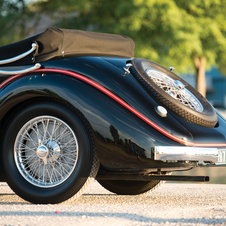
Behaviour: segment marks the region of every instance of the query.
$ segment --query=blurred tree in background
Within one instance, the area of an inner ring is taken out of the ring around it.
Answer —
[[[6,22],[4,25],[12,23],[14,15],[21,18],[25,15],[33,14],[37,21],[47,15],[55,21],[53,25],[64,28],[79,29],[127,35],[133,39],[136,45],[135,52],[135,56],[145,58],[159,63],[167,67],[172,66],[176,68],[176,73],[191,73],[196,71],[197,75],[197,88],[205,97],[205,69],[214,65],[223,68],[225,59],[226,47],[226,0],[192,0],[188,1],[180,0],[127,0],[123,1],[119,0],[110,1],[100,0],[36,0],[23,7],[17,5],[12,13],[13,17],[9,21],[11,11],[7,11],[9,15],[1,14],[1,24],[4,18]],[[23,25],[20,32],[15,26],[9,30],[9,34],[16,34],[15,41],[22,33]],[[5,4],[9,9],[13,6]],[[3,37],[1,32],[0,39],[2,45],[1,37]],[[17,2],[24,2],[18,0]]]
[[[27,9],[27,7],[24,0],[0,0],[0,45],[4,45],[8,44],[12,42],[18,41],[22,39],[28,35],[28,29],[26,25],[27,21],[29,18],[30,13]]]

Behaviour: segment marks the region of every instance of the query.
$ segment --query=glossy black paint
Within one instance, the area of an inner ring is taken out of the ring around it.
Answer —
[[[113,59],[117,66],[113,65],[109,63],[113,58],[101,58],[85,57],[83,58],[79,58],[69,59],[62,61],[63,65],[53,64],[58,62],[56,61],[48,62],[47,61],[48,65],[43,65],[47,68],[55,68],[64,69],[68,68],[80,74],[84,75],[114,93],[131,106],[137,110],[142,114],[148,118],[153,121],[167,131],[177,136],[182,137],[186,137],[190,141],[194,141],[190,133],[182,126],[169,114],[167,118],[162,118],[155,112],[154,107],[160,105],[151,98],[135,79],[131,74],[125,76],[121,75],[124,74],[123,67],[129,59],[118,59],[118,63],[115,58]],[[72,69],[76,67],[76,71]],[[122,63],[120,66],[119,62]]]
[[[30,100],[36,101],[41,98],[52,98],[64,101],[80,111],[89,123],[93,133],[99,156],[102,166],[107,169],[117,170],[138,171],[144,169],[150,169],[154,170],[161,169],[165,171],[176,169],[187,169],[192,168],[192,164],[182,163],[167,163],[159,161],[153,161],[153,150],[156,145],[167,146],[181,146],[183,145],[167,137],[152,127],[108,96],[97,89],[86,83],[68,75],[62,73],[50,72],[33,72],[18,77],[0,90],[0,116],[1,126],[4,127],[4,123],[7,119],[8,115],[16,110],[23,103]],[[155,112],[154,107],[159,105],[156,101],[152,99],[134,78],[130,73],[123,77],[125,64],[132,59],[124,58],[84,57],[70,58],[62,60],[55,60],[42,63],[43,68],[56,69],[60,69],[74,72],[89,78],[115,94],[135,109],[159,126],[174,135],[192,142],[203,143],[226,143],[225,133],[226,123],[220,116],[217,128],[208,128],[194,125],[185,121],[169,111],[167,118],[162,118]]]
[[[225,120],[219,117],[219,121],[215,128],[208,128],[192,124],[182,119],[170,111],[168,109],[168,116],[165,118],[160,117],[154,110],[154,106],[158,106],[159,104],[149,96],[143,88],[137,82],[131,74],[127,74],[126,76],[121,76],[124,74],[123,67],[125,67],[126,62],[128,62],[132,59],[120,58],[113,58],[84,57],[80,58],[76,58],[66,59],[67,62],[62,61],[60,66],[56,61],[47,62],[46,68],[53,68],[68,69],[86,76],[116,94],[122,99],[148,118],[165,130],[181,138],[185,138],[189,141],[197,143],[225,143],[226,141],[224,129]]]
[[[43,98],[50,97],[64,101],[72,105],[81,112],[90,124],[95,136],[95,142],[103,165],[110,168],[131,169],[138,169],[141,167],[151,167],[149,163],[142,163],[141,159],[152,159],[152,152],[151,150],[156,142],[160,145],[168,145],[172,144],[172,140],[167,139],[162,142],[158,135],[157,131],[153,129],[144,122],[128,111],[120,106],[110,98],[104,95],[99,91],[82,82],[64,75],[50,73],[42,76],[42,73],[33,73],[19,79],[1,91],[2,103],[0,107],[2,109],[1,113],[9,111],[11,106],[15,106],[15,102],[19,104],[32,98],[34,102],[38,98]],[[152,134],[151,139],[149,134]]]

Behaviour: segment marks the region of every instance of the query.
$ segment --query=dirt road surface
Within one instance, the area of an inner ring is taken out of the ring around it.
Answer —
[[[69,205],[36,205],[28,203],[20,198],[8,187],[6,183],[0,183],[0,225],[42,225],[46,226],[53,225],[60,226],[79,225],[118,226],[153,225],[200,225],[226,225],[226,185],[202,184],[174,184],[167,183],[155,191],[145,196],[120,196],[109,192],[100,186],[95,180],[91,187],[75,202]]]

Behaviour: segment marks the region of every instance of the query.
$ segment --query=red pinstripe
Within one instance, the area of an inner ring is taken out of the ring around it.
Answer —
[[[143,115],[137,111],[118,97],[102,86],[88,78],[77,73],[65,70],[57,69],[38,69],[32,72],[53,72],[66,74],[76,78],[85,82],[91,85],[107,95],[116,101],[123,106],[136,115],[151,126],[169,138],[177,142],[181,143],[185,145],[197,147],[226,147],[226,143],[196,143],[187,141],[172,134],[166,131],[160,127]],[[0,84],[0,89],[11,81],[25,74],[20,74],[11,77]]]

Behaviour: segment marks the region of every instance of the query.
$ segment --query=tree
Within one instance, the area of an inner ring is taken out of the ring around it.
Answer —
[[[33,4],[33,8],[41,13],[48,13],[52,16],[58,14],[58,26],[67,28],[80,29],[111,33],[122,34],[126,35],[132,38],[136,42],[135,56],[149,59],[159,63],[167,67],[172,66],[176,67],[176,73],[183,72],[191,72],[196,71],[197,75],[197,88],[205,97],[205,68],[214,65],[222,65],[225,58],[226,48],[226,41],[225,37],[226,25],[226,11],[225,6],[226,0],[191,0],[187,1],[181,0],[127,0],[123,1],[119,0],[110,1],[100,0],[39,0]]]
[[[9,44],[13,42],[20,41],[20,40],[26,38],[31,32],[32,34],[32,29],[34,22],[35,21],[33,12],[29,9],[28,5],[30,5],[25,1],[27,0],[0,0],[0,46]],[[32,25],[29,24],[33,21]]]
[[[16,23],[16,22],[20,17],[23,10],[23,1],[11,1],[3,0],[1,1],[0,2],[0,28],[1,26],[0,33],[0,44],[3,45],[7,44],[17,39],[17,34],[19,33],[15,32],[14,24]]]
[[[205,96],[206,91],[205,80],[205,70],[206,66],[218,65],[220,67],[224,66],[226,49],[226,25],[225,27],[226,19],[226,12],[225,5],[226,1],[212,0],[194,0],[192,1],[176,1],[178,6],[180,8],[185,10],[187,14],[191,17],[193,21],[192,23],[196,28],[194,31],[196,38],[197,45],[192,50],[192,57],[197,74],[196,78],[197,82],[197,90]]]

